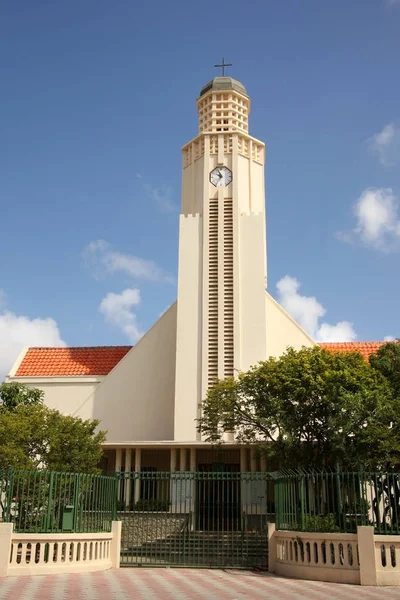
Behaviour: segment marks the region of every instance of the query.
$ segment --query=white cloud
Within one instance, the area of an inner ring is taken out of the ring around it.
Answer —
[[[395,341],[396,340],[395,336],[394,336],[389,335],[384,337],[384,341],[387,342]]]
[[[133,255],[121,253],[113,250],[110,244],[103,240],[97,240],[90,243],[84,250],[83,255],[86,266],[91,269],[95,278],[100,278],[107,274],[113,274],[117,272],[121,272],[127,274],[133,278],[138,278],[158,282],[175,283],[174,277],[170,274],[157,266],[154,261],[143,259]]]
[[[146,183],[142,183],[142,187],[147,195],[152,201],[156,203],[161,212],[168,213],[175,212],[179,209],[177,205],[172,198],[173,194],[173,190],[171,186],[167,184],[162,184],[158,186]]]
[[[384,126],[382,130],[373,136],[368,140],[368,144],[372,152],[378,156],[381,163],[386,166],[393,165],[400,161],[400,122],[393,122]]]
[[[399,198],[395,196],[391,188],[367,188],[361,195],[354,205],[353,210],[356,220],[356,226],[351,232],[339,233],[338,237],[344,241],[352,242],[359,241],[366,245],[371,246],[378,250],[385,251],[395,250],[400,242],[400,218],[398,213],[399,209]]]
[[[316,340],[323,342],[335,342],[354,341],[357,337],[353,327],[353,324],[347,321],[340,321],[335,325],[331,325],[327,323],[322,323],[319,327],[316,333]]]
[[[277,284],[278,298],[283,307],[306,331],[315,340],[321,342],[353,341],[357,337],[353,328],[353,324],[347,321],[338,322],[335,326],[324,322],[320,324],[320,319],[326,314],[326,310],[317,300],[314,296],[304,296],[299,293],[300,283],[296,278],[286,275]]]
[[[19,316],[12,312],[4,309],[5,295],[0,289],[0,298],[3,303],[3,308],[0,312],[0,382],[7,374],[20,353],[25,346],[59,346],[63,347],[67,345],[62,339],[56,321],[51,318],[30,318],[26,316]]]
[[[100,303],[99,310],[105,317],[106,321],[122,330],[128,337],[132,343],[137,342],[143,334],[138,325],[136,315],[132,310],[134,306],[140,304],[140,293],[139,289],[129,288],[118,294],[110,292],[106,296]]]

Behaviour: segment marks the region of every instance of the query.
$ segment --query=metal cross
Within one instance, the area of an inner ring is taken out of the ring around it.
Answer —
[[[224,57],[222,57],[222,64],[217,64],[213,66],[216,67],[221,67],[222,69],[222,76],[225,76],[225,67],[229,67],[233,65],[230,63],[225,63],[224,61]]]

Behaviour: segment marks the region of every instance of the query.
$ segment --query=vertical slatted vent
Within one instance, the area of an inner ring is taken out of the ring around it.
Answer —
[[[218,199],[211,199],[209,209],[209,304],[208,341],[208,385],[211,386],[218,377]]]
[[[224,377],[233,376],[234,372],[234,310],[233,287],[233,216],[232,199],[225,199],[224,202]]]

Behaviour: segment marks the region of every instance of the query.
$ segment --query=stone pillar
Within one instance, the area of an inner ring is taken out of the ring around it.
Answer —
[[[121,471],[122,461],[122,450],[121,448],[117,448],[116,450],[115,469],[116,472],[120,472]]]
[[[250,451],[250,469],[253,473],[257,471],[257,461],[256,452],[254,448],[251,448]]]
[[[196,470],[196,448],[191,448],[190,451],[190,471],[195,472]]]
[[[247,464],[247,448],[245,447],[241,447],[240,450],[240,468],[241,472],[247,472],[248,469]]]
[[[377,580],[376,557],[375,551],[374,530],[373,526],[358,526],[357,529],[358,545],[360,569],[360,584],[366,586],[377,586]]]
[[[192,514],[191,523],[191,530],[194,530],[195,526],[195,518],[194,511],[195,513],[196,490],[196,481],[192,480],[190,483],[191,505],[190,509]],[[196,472],[196,448],[190,448],[190,470],[192,473]]]
[[[111,567],[116,569],[120,568],[121,543],[122,521],[112,521],[112,528],[111,557]]]
[[[122,450],[121,448],[117,448],[115,452],[116,452],[115,463],[115,469],[116,473],[120,473],[121,472],[122,462]],[[121,479],[119,479],[118,482],[118,504],[121,499]]]
[[[266,456],[263,452],[260,457],[261,467],[261,472],[263,472],[263,473],[267,471],[267,461]]]
[[[170,470],[171,472],[175,472],[176,471],[177,457],[177,453],[176,448],[171,448],[170,455]]]
[[[141,482],[138,474],[140,473],[141,469],[141,449],[136,447],[135,452],[135,470],[136,474],[134,490],[134,500],[135,504],[139,501],[140,497],[140,490]]]
[[[276,540],[274,535],[275,531],[275,523],[268,523],[268,570],[270,573],[274,573],[276,568]]]
[[[132,452],[131,448],[126,448],[125,453],[125,465],[124,469],[125,473],[125,504],[128,508],[130,504],[131,494],[131,481],[132,483],[131,474],[131,466]]]
[[[186,470],[186,466],[187,450],[186,448],[181,448],[180,451],[180,471],[182,472]]]
[[[10,559],[12,538],[13,532],[13,523],[0,523],[0,577],[6,577],[8,573],[8,568]]]

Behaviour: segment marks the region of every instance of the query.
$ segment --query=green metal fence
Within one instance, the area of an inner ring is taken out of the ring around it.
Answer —
[[[227,471],[167,472],[120,472],[119,477],[118,519],[122,522],[121,564],[128,566],[157,565],[225,567],[254,567],[267,568],[267,520],[268,492],[273,486],[268,473],[242,473],[239,465],[226,465]]]
[[[0,471],[0,520],[14,523],[14,530],[21,533],[26,532],[54,533],[61,532],[111,532],[111,522],[116,515],[117,481],[115,477],[48,471],[26,471],[10,469]]]
[[[325,472],[285,471],[274,474],[275,486],[276,528],[283,530],[333,532],[355,532],[358,525],[373,525],[377,534],[400,534],[400,473],[386,472],[366,472],[361,470],[357,472]]]

